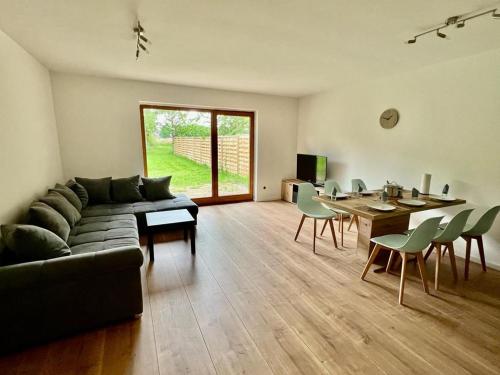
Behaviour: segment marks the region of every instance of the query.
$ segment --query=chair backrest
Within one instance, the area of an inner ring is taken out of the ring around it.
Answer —
[[[335,188],[337,192],[342,192],[342,191],[339,185],[335,180],[330,179],[325,181],[324,186],[325,195],[326,195],[330,196],[333,191],[334,187]]]
[[[497,215],[500,210],[500,204],[489,209],[486,213],[482,215],[474,226],[464,234],[475,236],[479,236],[484,234],[488,232],[493,224]]]
[[[453,217],[444,229],[434,240],[441,242],[453,242],[462,234],[468,218],[473,210],[474,209],[467,209],[462,211]]]
[[[422,251],[424,249],[430,244],[434,237],[438,228],[440,222],[444,216],[440,216],[427,219],[417,226],[409,237],[406,243],[399,248],[401,250],[406,250],[414,252]]]
[[[359,190],[359,186],[361,186],[362,190],[367,190],[366,184],[365,184],[363,180],[359,179],[353,179],[351,180],[352,184],[352,192],[356,192]]]
[[[298,209],[307,215],[328,215],[332,214],[332,211],[328,209],[323,207],[321,203],[313,200],[312,197],[317,196],[317,193],[314,186],[310,183],[302,183],[298,185],[298,190],[297,203]]]

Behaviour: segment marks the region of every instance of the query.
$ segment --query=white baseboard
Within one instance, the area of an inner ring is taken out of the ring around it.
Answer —
[[[499,264],[492,262],[488,262],[488,259],[486,259],[486,262],[487,268],[491,268],[500,271],[500,264]],[[471,254],[471,262],[479,264],[481,264],[480,258],[476,256],[472,256]],[[456,257],[462,258],[462,259],[464,258],[456,254]]]

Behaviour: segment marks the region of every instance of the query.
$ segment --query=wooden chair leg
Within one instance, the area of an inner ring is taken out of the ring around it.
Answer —
[[[476,238],[478,246],[481,261],[482,269],[485,273],[487,270],[486,264],[484,251],[483,242],[482,236],[480,236]]]
[[[416,254],[418,265],[423,286],[424,290],[428,295],[429,293],[429,292],[427,280],[427,276],[425,267],[425,263],[424,261],[422,252],[420,252]]]
[[[344,234],[343,230],[344,226],[343,223],[343,219],[344,215],[342,214],[340,215],[339,224],[339,230],[341,237],[341,247],[343,247],[344,246],[343,241]]]
[[[452,242],[451,242],[447,244],[447,246],[449,253],[450,261],[452,269],[454,279],[455,283],[458,279],[458,274],[457,270],[456,261],[454,250],[454,247]]]
[[[298,229],[295,236],[294,241],[297,241],[297,239],[301,230],[303,224],[306,217],[306,216],[304,213],[303,215],[300,222]]]
[[[348,226],[347,231],[350,231],[352,224],[355,223],[356,225],[356,227],[359,231],[359,223],[358,216],[353,214],[354,215],[351,215],[350,221]]]
[[[431,254],[434,248],[434,244],[432,242],[428,249],[425,255],[424,260],[425,261],[427,261],[428,258]]]
[[[436,255],[435,274],[435,290],[438,290],[439,288],[439,277],[441,262],[441,245],[440,243],[436,243],[435,245],[436,251]]]
[[[390,272],[394,259],[395,255],[396,255],[396,251],[395,250],[391,250],[391,251],[386,268],[386,271],[387,273]]]
[[[332,235],[334,242],[335,248],[339,249],[338,248],[338,246],[336,237],[332,219],[329,219],[328,222],[330,223],[330,227]]]
[[[350,231],[352,224],[353,224],[355,215],[351,215],[347,230],[348,231]]]
[[[325,220],[323,227],[320,234],[322,236],[324,232],[328,222],[328,220]]]
[[[361,277],[361,278],[363,281],[370,267],[373,263],[381,248],[382,247],[378,244],[377,243],[373,250],[363,271]]]
[[[445,256],[448,249],[448,245],[446,245],[443,250],[442,254],[443,258]]]
[[[317,224],[317,220],[316,218],[312,219],[314,220],[313,243],[313,253],[316,253],[315,249],[316,239]]]
[[[406,277],[407,263],[408,257],[407,253],[403,253],[401,254],[402,258],[401,278],[400,281],[399,300],[399,304],[403,306],[403,301],[405,282]]]
[[[466,237],[465,239],[466,241],[466,250],[465,259],[464,276],[464,280],[468,280],[469,274],[470,253],[471,251],[471,243],[472,239],[470,237]]]

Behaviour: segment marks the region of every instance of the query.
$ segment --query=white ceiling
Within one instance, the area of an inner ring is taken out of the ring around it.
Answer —
[[[487,16],[470,22],[465,28],[449,30],[450,40],[442,40],[433,35],[420,39],[414,46],[403,43],[412,35],[444,21],[449,16],[500,6],[498,1],[486,0],[217,0],[42,0],[0,0],[0,28],[31,53],[51,70],[236,90],[294,96],[306,95],[362,79],[375,78],[500,47],[500,21]],[[135,61],[135,40],[132,29],[138,15],[146,31],[146,36],[152,40],[151,53]]]

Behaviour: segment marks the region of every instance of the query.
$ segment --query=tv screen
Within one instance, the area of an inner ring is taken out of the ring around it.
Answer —
[[[323,184],[326,179],[327,169],[327,158],[328,157],[324,156],[301,154],[297,154],[297,179],[310,182],[314,184]]]

